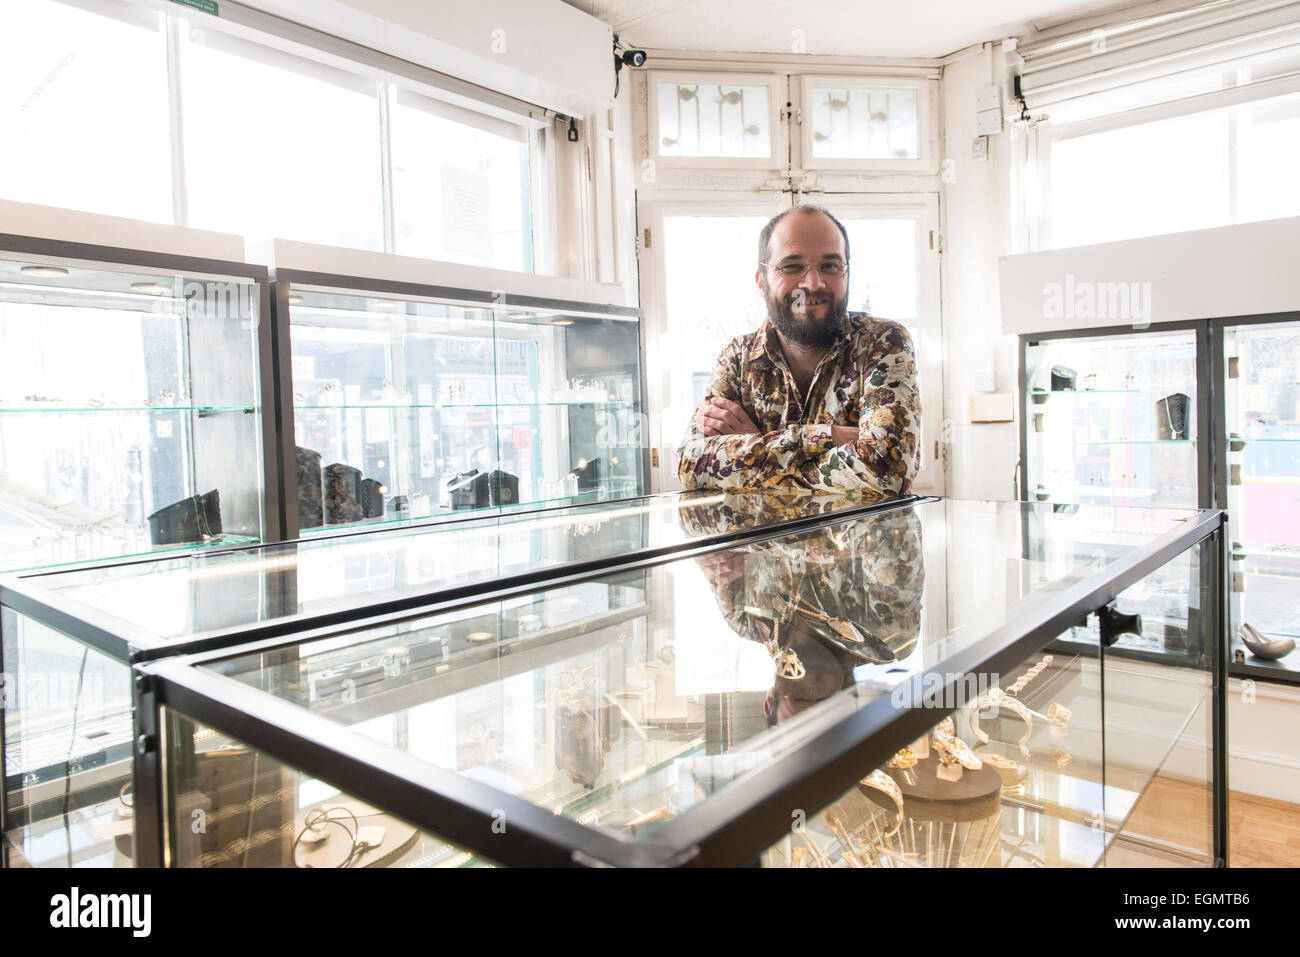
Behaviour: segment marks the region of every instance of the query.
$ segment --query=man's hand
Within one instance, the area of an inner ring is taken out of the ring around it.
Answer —
[[[741,434],[758,434],[759,431],[747,414],[739,404],[724,398],[715,396],[693,416],[695,423],[706,436]]]

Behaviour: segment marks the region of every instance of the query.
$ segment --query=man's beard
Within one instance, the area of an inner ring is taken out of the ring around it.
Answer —
[[[769,320],[782,338],[799,345],[813,347],[829,346],[841,336],[847,326],[847,298],[837,298],[828,292],[821,293],[828,299],[824,319],[815,319],[807,312],[797,316],[793,310],[793,303],[798,296],[807,296],[807,291],[797,289],[791,292],[784,302],[779,302],[772,296],[770,288],[764,277],[763,290]]]

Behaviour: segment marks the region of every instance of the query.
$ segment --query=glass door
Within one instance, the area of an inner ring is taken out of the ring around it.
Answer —
[[[1226,495],[1223,499],[1231,517],[1231,585],[1229,593],[1233,642],[1240,649],[1242,628],[1247,624],[1265,641],[1300,637],[1297,621],[1297,589],[1300,584],[1300,421],[1300,321],[1286,323],[1246,324],[1225,327],[1223,336],[1226,451]],[[1293,651],[1279,660],[1282,665],[1300,669],[1300,653]],[[1248,662],[1262,661],[1247,647]]]
[[[765,309],[754,279],[759,232],[770,217],[791,204],[787,194],[775,200],[727,204],[641,204],[639,219],[651,238],[642,251],[642,301],[646,308],[648,381],[653,490],[678,490],[675,452],[713,374],[717,356],[732,338],[754,331],[766,317]],[[900,322],[911,334],[917,354],[923,425],[923,461],[913,492],[943,493],[942,469],[936,455],[936,442],[942,431],[942,348],[939,335],[938,252],[930,248],[931,232],[937,228],[937,199],[911,196],[897,202],[837,196],[832,198],[810,197],[813,203],[825,205],[843,222],[848,233],[851,257],[848,310]]]
[[[652,491],[678,490],[676,451],[712,377],[716,359],[730,340],[756,330],[766,314],[755,280],[758,235],[766,222],[789,202],[777,196],[748,203],[642,205],[639,216],[643,241],[641,261],[642,301],[646,309],[647,404],[653,417],[650,426]]]

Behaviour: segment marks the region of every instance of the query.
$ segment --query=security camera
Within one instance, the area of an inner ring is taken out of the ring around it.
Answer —
[[[621,53],[620,58],[621,63],[636,68],[643,67],[647,59],[645,51],[641,50],[626,50]]]

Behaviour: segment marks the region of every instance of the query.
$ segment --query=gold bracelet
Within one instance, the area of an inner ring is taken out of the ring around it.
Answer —
[[[979,715],[984,708],[990,706],[1012,710],[1026,722],[1026,732],[1017,745],[1023,748],[1032,735],[1032,712],[1019,700],[995,688],[976,700],[969,711],[969,726],[982,745],[990,742],[990,736],[980,728]]]
[[[891,829],[883,835],[883,839],[887,839],[897,833],[903,821],[903,795],[898,785],[891,776],[880,770],[876,770],[861,780],[861,785],[880,791],[890,797],[894,802],[897,813],[896,819]]]

